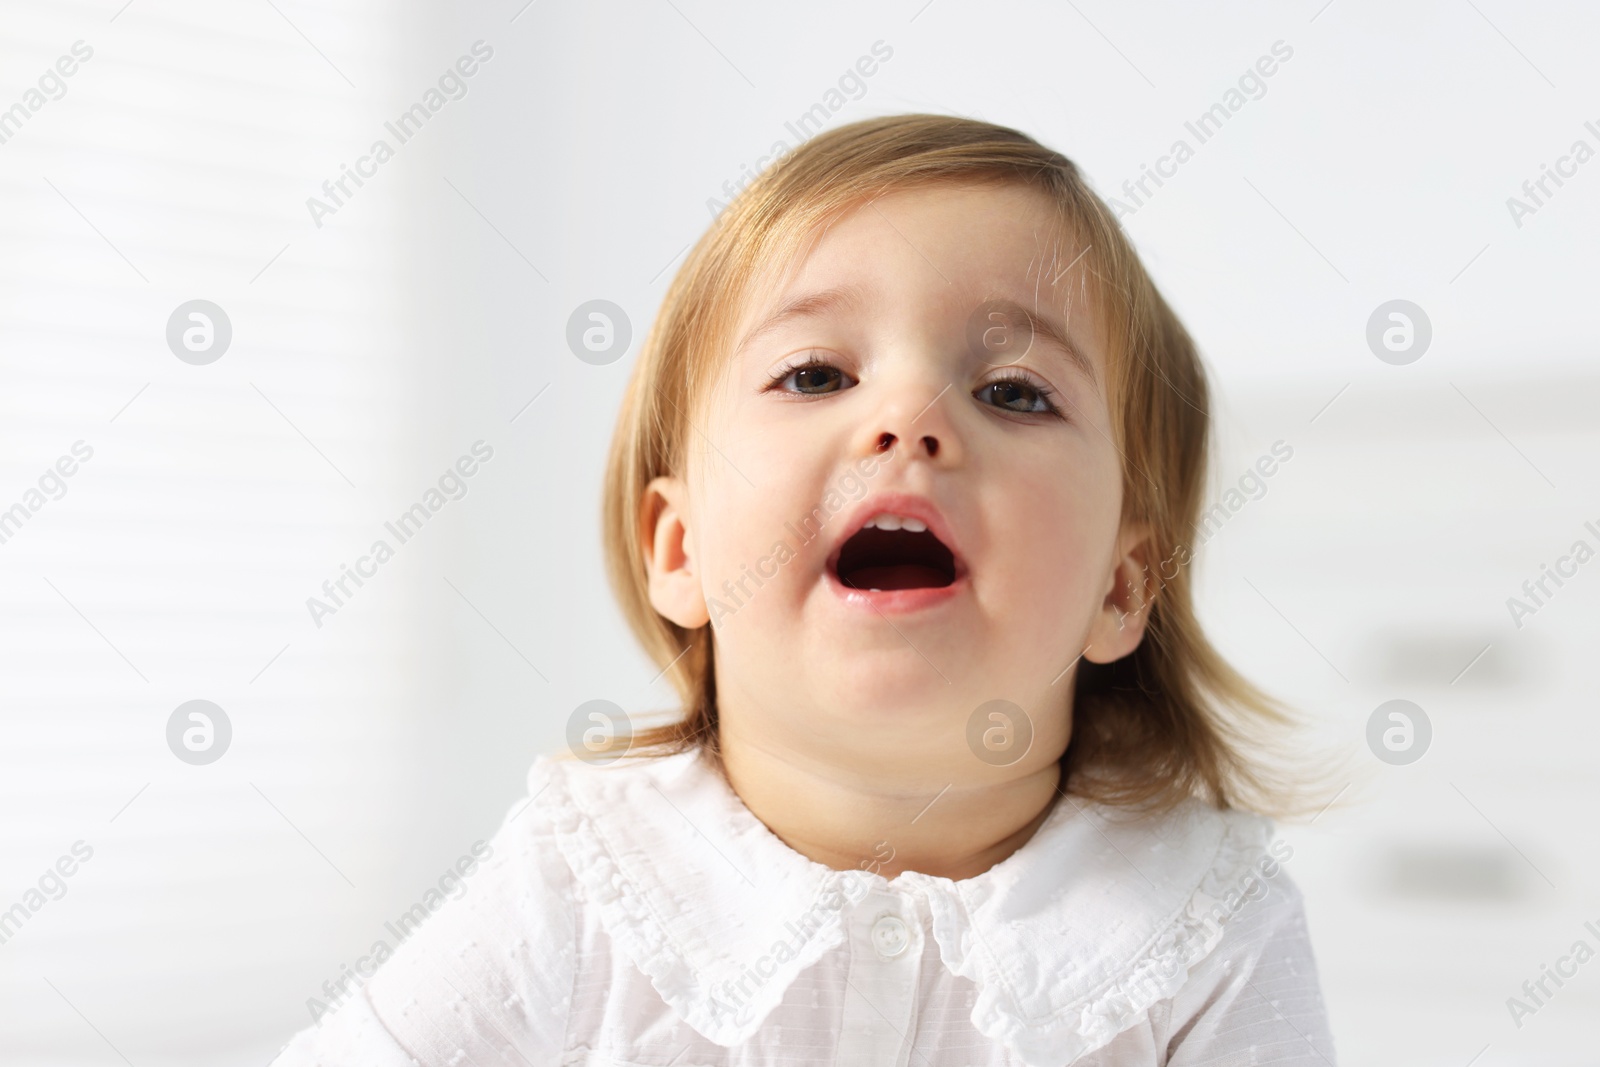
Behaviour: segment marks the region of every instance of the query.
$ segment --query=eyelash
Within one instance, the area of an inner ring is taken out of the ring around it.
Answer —
[[[1031,389],[1045,406],[1045,410],[1024,412],[991,405],[1002,411],[1015,415],[1036,415],[1065,418],[1055,400],[1055,391],[1021,371],[1009,370],[986,381],[979,390],[998,384],[1013,383],[1023,385]],[[839,370],[833,363],[813,355],[800,360],[787,362],[774,372],[763,392],[776,391],[796,372],[816,368],[825,368]],[[827,394],[792,393],[796,396],[822,396]]]
[[[1001,383],[1016,383],[1024,385],[1033,390],[1040,401],[1044,404],[1045,410],[1037,412],[1010,412],[1014,414],[1031,414],[1046,415],[1058,418],[1065,417],[1056,403],[1054,390],[1020,371],[1008,371],[986,381],[982,388]]]

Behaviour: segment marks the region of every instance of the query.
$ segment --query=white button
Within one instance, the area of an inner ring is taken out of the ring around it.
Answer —
[[[909,944],[909,933],[906,925],[898,916],[886,915],[877,919],[872,926],[871,933],[874,946],[880,955],[886,959],[892,959],[903,953]]]

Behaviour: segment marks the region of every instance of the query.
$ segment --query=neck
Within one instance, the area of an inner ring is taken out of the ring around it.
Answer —
[[[837,870],[865,869],[890,879],[907,870],[958,880],[980,875],[1022,847],[1049,815],[1058,794],[1060,774],[1056,760],[991,782],[934,782],[925,771],[881,765],[865,775],[832,763],[730,737],[724,732],[720,763],[729,784],[755,816],[792,849],[818,863]]]

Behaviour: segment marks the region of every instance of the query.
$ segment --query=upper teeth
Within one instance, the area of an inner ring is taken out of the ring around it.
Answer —
[[[903,529],[910,532],[925,532],[928,526],[921,520],[884,513],[876,516],[866,523],[866,527],[875,527],[882,530],[891,531]]]

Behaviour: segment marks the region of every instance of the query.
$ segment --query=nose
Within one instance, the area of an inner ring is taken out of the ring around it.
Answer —
[[[937,437],[930,434],[920,436],[919,443],[929,458],[937,457],[940,445]],[[875,451],[879,453],[885,453],[891,450],[896,443],[897,437],[892,431],[882,431],[879,436]]]
[[[911,457],[934,461],[940,468],[958,464],[961,458],[960,442],[946,405],[950,402],[951,385],[947,383],[943,387],[905,388],[897,390],[893,399],[882,404],[863,428],[858,454],[884,455],[903,446],[909,447]]]

